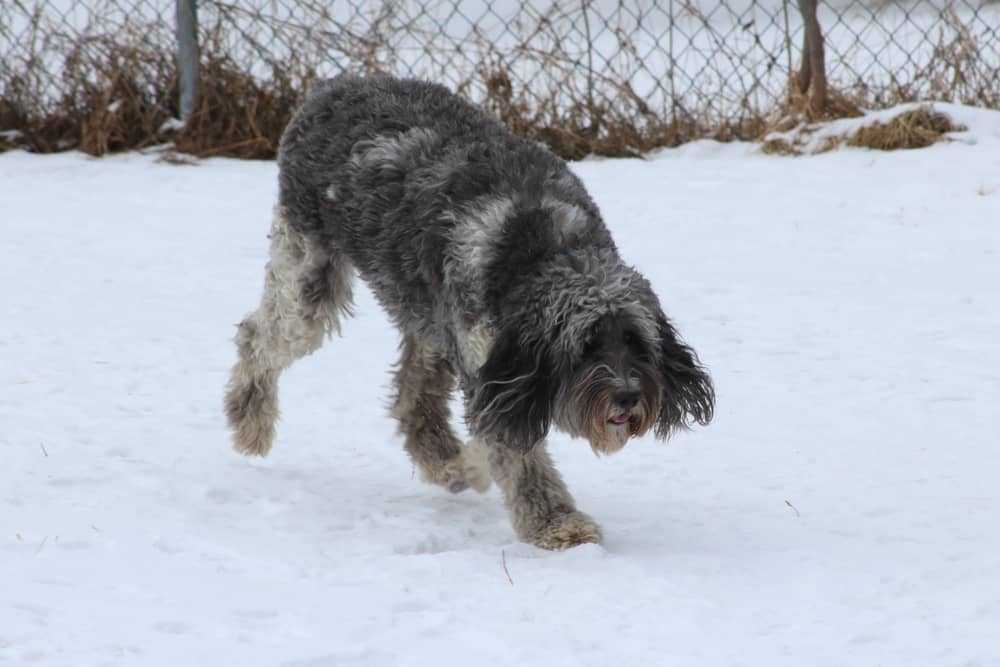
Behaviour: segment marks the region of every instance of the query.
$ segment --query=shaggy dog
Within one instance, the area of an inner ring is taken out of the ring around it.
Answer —
[[[661,439],[694,422],[705,424],[712,418],[714,395],[711,380],[664,314],[647,280],[621,259],[598,210],[578,178],[544,146],[513,135],[502,124],[440,86],[418,81],[344,75],[317,85],[283,134],[278,158],[280,198],[273,224],[261,306],[238,326],[238,356],[224,400],[237,451],[262,456],[270,451],[278,418],[277,385],[280,373],[297,359],[316,350],[351,311],[351,280],[356,271],[368,284],[402,334],[394,408],[406,449],[425,480],[456,492],[471,487],[483,492],[492,477],[501,488],[518,537],[548,550],[601,541],[599,525],[578,509],[545,450],[544,439],[550,427],[587,439],[596,453],[612,453],[652,429]],[[456,384],[462,389],[473,444],[464,447],[449,427],[449,397]]]

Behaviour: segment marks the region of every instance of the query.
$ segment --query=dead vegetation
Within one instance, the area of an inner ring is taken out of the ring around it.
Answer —
[[[789,79],[785,103],[774,110],[766,124],[765,135],[775,132],[786,132],[802,125],[846,118],[856,118],[864,115],[859,102],[850,98],[837,89],[828,87],[824,95],[823,105],[817,109],[809,95],[801,90],[795,79]]]
[[[186,125],[176,122],[179,106],[173,35],[167,23],[87,30],[77,35],[45,23],[42,13],[33,14],[27,33],[19,37],[20,55],[0,67],[0,151],[18,147],[41,153],[73,149],[95,155],[167,144],[173,152],[167,159],[185,163],[179,154],[267,159],[275,155],[282,130],[319,71],[329,72],[331,61],[357,72],[396,71],[438,78],[498,116],[517,133],[545,143],[564,158],[636,156],[696,139],[763,140],[764,153],[799,155],[813,128],[827,120],[861,116],[861,106],[888,106],[912,99],[915,90],[901,84],[888,91],[856,87],[839,91],[830,81],[820,97],[802,83],[802,72],[792,72],[789,50],[787,95],[775,103],[759,78],[727,83],[725,106],[720,103],[719,88],[683,88],[672,72],[657,83],[660,97],[632,89],[636,73],[646,71],[645,55],[621,25],[615,35],[619,50],[613,60],[601,62],[596,51],[580,48],[580,30],[587,41],[604,26],[590,25],[588,6],[554,4],[541,15],[526,5],[517,43],[500,46],[477,31],[462,51],[438,48],[437,35],[384,2],[353,24],[335,23],[327,3],[305,0],[300,5],[339,30],[298,34],[303,28],[272,24],[263,4],[205,2],[215,18],[201,33],[201,85],[198,104]],[[932,86],[933,96],[1000,107],[1000,90],[974,34],[953,15],[950,33],[941,32],[933,56],[919,76]],[[932,112],[914,113],[883,126],[874,125],[850,138],[828,138],[820,151],[845,143],[887,150],[929,144],[949,131]],[[402,63],[401,36],[427,50],[424,57],[438,68],[440,57],[465,59],[445,77]],[[749,78],[759,76],[741,63],[741,54],[721,39],[716,53]],[[0,41],[12,39],[0,21]],[[286,40],[279,58],[274,45]]]
[[[638,157],[656,148],[674,146],[710,133],[710,128],[692,121],[665,120],[652,113],[638,111],[626,101],[617,107],[598,100],[585,100],[554,92],[544,98],[516,90],[507,71],[500,66],[480,74],[486,92],[482,105],[498,117],[517,134],[545,143],[557,154],[567,159],[580,159],[588,155],[611,157]]]
[[[946,139],[948,133],[966,129],[953,123],[949,116],[935,111],[928,105],[899,114],[887,122],[876,122],[862,127],[846,139],[847,146],[863,147],[884,151],[923,148]]]
[[[251,159],[271,159],[276,155],[281,133],[314,77],[310,71],[296,72],[274,67],[271,75],[264,83],[248,75],[226,58],[209,55],[202,66],[202,83],[198,104],[187,124],[174,140],[175,150],[200,157],[227,156]]]
[[[145,148],[161,141],[160,128],[176,114],[176,77],[172,54],[163,50],[143,45],[141,40],[126,40],[104,35],[73,44],[61,57],[61,87],[55,99],[46,96],[36,73],[9,68],[0,79],[0,127],[17,134],[11,145],[42,153],[74,149],[96,156],[115,151]]]
[[[185,126],[176,122],[179,106],[176,68],[169,50],[108,41],[98,50],[79,49],[65,57],[61,70],[68,85],[56,100],[45,102],[43,93],[12,76],[0,82],[0,127],[8,131],[0,137],[0,149],[18,147],[41,153],[75,149],[97,156],[116,151],[145,148],[169,142],[172,150],[200,157],[225,156],[253,159],[269,159],[275,157],[281,132],[316,76],[315,69],[298,62],[271,63],[269,76],[249,73],[222,50],[203,45],[198,104]],[[635,93],[613,98],[589,96],[570,87],[540,91],[516,85],[509,70],[501,64],[480,68],[457,88],[471,94],[517,133],[542,142],[566,159],[578,159],[591,154],[610,157],[638,156],[657,148],[673,146],[701,137],[751,140],[760,137],[766,122],[761,114],[750,114],[734,122],[714,122],[681,114],[665,117],[652,111]],[[370,71],[383,69],[375,62]]]
[[[966,130],[963,126],[955,124],[948,115],[935,111],[931,105],[923,105],[896,115],[886,121],[874,121],[856,126],[841,133],[830,133],[825,123],[808,123],[766,136],[760,149],[764,154],[794,156],[825,153],[843,145],[887,151],[923,148],[941,141],[948,141],[948,133]]]

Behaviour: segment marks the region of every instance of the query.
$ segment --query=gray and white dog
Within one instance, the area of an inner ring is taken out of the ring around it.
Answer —
[[[711,421],[714,402],[713,385],[691,349],[681,341],[646,279],[622,260],[594,202],[565,163],[539,144],[513,135],[501,123],[438,85],[411,80],[343,75],[315,86],[283,135],[278,159],[280,190],[261,305],[240,324],[236,338],[239,356],[227,388],[225,408],[238,452],[264,456],[270,451],[278,418],[277,385],[279,374],[297,359],[315,351],[352,310],[351,283],[355,271],[365,280],[402,334],[394,408],[406,449],[425,480],[456,492],[471,487],[484,492],[491,476],[501,488],[518,537],[545,549],[561,549],[602,539],[598,525],[577,507],[544,448],[549,425],[588,440],[595,453],[612,453],[651,429],[662,439],[678,428]],[[472,443],[464,447],[449,426],[449,397],[456,384],[462,388]]]

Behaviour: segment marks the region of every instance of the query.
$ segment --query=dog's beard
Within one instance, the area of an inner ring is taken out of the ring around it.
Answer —
[[[652,390],[655,384],[648,376],[640,379],[641,392],[639,402],[626,412],[614,404],[613,397],[621,383],[610,368],[604,364],[593,367],[579,377],[570,387],[564,398],[563,406],[568,418],[563,422],[571,435],[587,438],[595,454],[613,454],[621,450],[631,438],[641,436],[653,427],[658,409],[656,397],[660,392]]]

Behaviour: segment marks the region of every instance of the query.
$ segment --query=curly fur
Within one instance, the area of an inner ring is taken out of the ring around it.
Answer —
[[[316,85],[284,133],[279,154],[279,202],[265,292],[260,308],[245,319],[238,336],[240,358],[227,391],[226,409],[238,451],[263,455],[269,450],[278,413],[276,385],[280,372],[296,359],[316,349],[350,309],[350,280],[355,271],[365,280],[402,334],[404,342],[394,409],[409,453],[425,479],[453,490],[485,487],[483,476],[448,424],[447,396],[457,383],[464,395],[469,429],[490,453],[490,472],[502,488],[520,537],[552,549],[600,539],[596,523],[578,511],[544,451],[544,439],[551,426],[588,439],[596,452],[611,453],[650,429],[660,437],[712,417],[714,394],[711,382],[692,350],[680,340],[645,278],[622,260],[594,202],[565,163],[539,144],[515,136],[496,120],[437,85],[412,80],[344,75]]]

